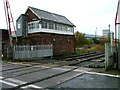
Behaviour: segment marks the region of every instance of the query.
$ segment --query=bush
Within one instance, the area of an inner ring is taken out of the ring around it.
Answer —
[[[91,46],[90,51],[104,51],[105,47],[104,49],[104,46],[100,45],[97,45],[92,47]]]

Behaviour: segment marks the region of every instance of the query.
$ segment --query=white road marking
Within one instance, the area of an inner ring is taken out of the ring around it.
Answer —
[[[0,82],[8,85],[16,87],[17,86],[19,85],[13,83],[1,80],[0,81]],[[20,87],[23,88],[29,88],[27,87]]]
[[[7,78],[9,79],[5,79],[16,83],[23,84],[28,83],[26,82],[12,78]],[[43,88],[35,85],[30,84],[32,85],[29,85],[24,87],[28,87],[39,88]]]
[[[0,82],[11,86],[17,86],[17,84],[13,84],[13,83],[1,80],[0,81]]]
[[[58,85],[62,83],[66,82],[79,76],[85,73],[79,73],[71,77],[64,80],[57,83]]]
[[[23,82],[23,81],[11,78],[8,78],[4,80],[6,80],[9,81],[20,84],[24,84],[28,82]]]
[[[84,73],[94,74],[107,76],[114,77],[119,77],[120,79],[120,75],[115,75],[102,73],[92,72],[87,72],[87,71]]]
[[[0,79],[3,79],[5,77],[0,76]]]
[[[51,68],[46,66],[41,66],[39,67],[46,68]]]
[[[86,73],[93,74],[101,75],[113,77],[119,77],[120,79],[120,75],[116,75],[103,73],[93,72],[82,70],[77,69],[75,70],[74,71]]]
[[[0,82],[4,83],[11,86],[19,86],[17,85],[28,83],[17,79],[12,78],[8,78],[4,80],[0,80]],[[30,87],[38,89],[41,89],[42,87],[36,85],[30,84],[32,85],[25,86],[21,88],[26,88]],[[5,77],[1,77],[0,75],[0,78],[4,78]],[[12,82],[14,83],[11,83]]]
[[[80,72],[85,72],[87,71],[76,69],[73,71]]]
[[[71,69],[65,68],[51,68],[54,69],[66,71]]]

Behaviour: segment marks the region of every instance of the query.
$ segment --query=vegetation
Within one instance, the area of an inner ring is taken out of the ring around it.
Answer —
[[[92,44],[92,40],[89,40],[85,38],[85,34],[81,33],[77,31],[75,34],[76,45],[77,47],[82,46],[88,44]]]
[[[99,51],[103,52],[105,48],[104,49],[104,45],[94,45],[90,47],[84,47],[78,48],[76,49],[76,53],[86,53],[90,52]]]
[[[90,48],[91,51],[104,51],[105,47],[104,49],[104,46],[100,45],[95,45],[95,46]]]
[[[76,52],[79,53],[84,53],[92,51],[104,51],[104,44],[109,42],[109,39],[107,38],[94,38],[88,39],[86,38],[84,33],[81,33],[77,31],[78,32],[75,32],[76,48],[77,46]]]

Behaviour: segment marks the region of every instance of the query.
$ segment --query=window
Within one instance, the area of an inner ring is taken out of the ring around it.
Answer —
[[[67,30],[72,32],[73,31],[73,27],[68,26],[67,29]]]
[[[66,25],[62,25],[62,30],[66,31],[67,30],[67,26]]]
[[[49,22],[49,29],[54,29],[54,23]]]
[[[55,30],[58,30],[58,24],[55,24]]]
[[[35,23],[31,23],[27,26],[29,26],[29,29],[35,29]]]
[[[43,28],[47,28],[47,22],[44,21],[41,23],[42,27]]]
[[[58,30],[62,30],[62,25],[60,24],[58,24]]]
[[[31,24],[28,24],[28,29],[31,29]]]
[[[35,23],[32,23],[32,29],[33,29],[37,28],[35,27]]]
[[[21,24],[19,22],[18,24],[18,28],[21,28]]]
[[[36,28],[39,28],[39,23],[36,23]]]
[[[28,29],[34,29],[39,28],[39,22],[32,22],[28,24]]]

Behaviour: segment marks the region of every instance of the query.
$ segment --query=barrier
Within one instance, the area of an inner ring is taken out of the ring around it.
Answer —
[[[37,58],[51,56],[53,56],[53,45],[33,45],[31,46],[27,45],[21,46],[19,45],[15,45],[13,48],[13,58],[16,59],[24,59]]]

